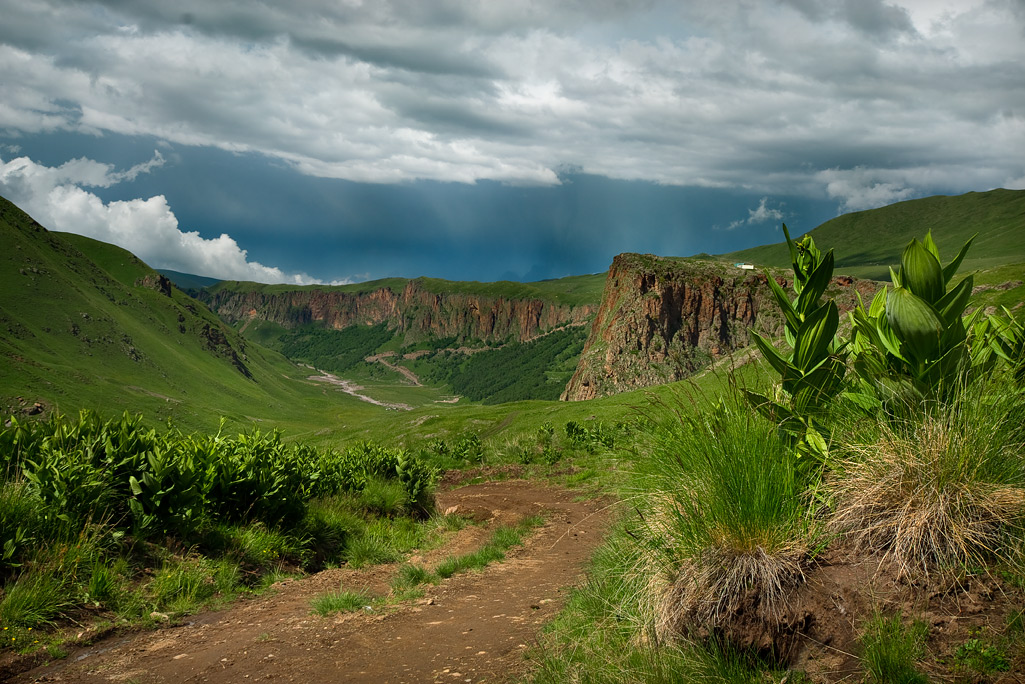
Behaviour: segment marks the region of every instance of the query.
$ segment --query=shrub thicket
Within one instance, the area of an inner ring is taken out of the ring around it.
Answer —
[[[254,431],[236,436],[185,434],[171,427],[163,431],[144,426],[141,417],[127,414],[108,420],[86,410],[75,419],[57,417],[42,423],[11,418],[0,431],[0,563],[0,613],[5,629],[38,627],[85,605],[103,605],[113,610],[182,610],[184,605],[208,599],[222,587],[233,586],[287,563],[314,566],[356,558],[365,563],[398,553],[383,530],[370,532],[362,518],[431,512],[436,471],[418,455],[363,442],[338,452],[282,442],[280,433]],[[143,593],[129,591],[125,586],[133,571],[112,572],[122,560],[141,556],[162,567]],[[192,548],[208,557],[192,557],[184,550]]]

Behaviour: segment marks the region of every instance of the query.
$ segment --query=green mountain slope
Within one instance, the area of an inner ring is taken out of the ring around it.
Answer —
[[[0,264],[0,413],[17,413],[39,402],[48,411],[74,412],[81,408],[95,408],[107,415],[125,410],[144,413],[151,423],[171,417],[185,427],[210,428],[223,416],[240,425],[269,417],[286,424],[292,417],[306,425],[311,415],[332,405],[319,389],[301,381],[309,371],[297,368],[281,356],[244,340],[201,304],[170,285],[169,281],[126,250],[80,236],[49,232],[14,205],[0,197],[0,241],[5,245]]]
[[[902,249],[914,237],[922,237],[930,229],[942,255],[952,258],[964,242],[974,234],[978,235],[962,267],[963,272],[1025,262],[1025,190],[998,190],[975,192],[957,196],[938,196],[902,202],[876,209],[842,215],[819,226],[810,232],[820,248],[834,248],[837,272],[880,280],[889,280],[888,267],[897,263]],[[748,262],[766,266],[789,267],[789,255],[785,242],[724,254],[720,258],[733,262]]]

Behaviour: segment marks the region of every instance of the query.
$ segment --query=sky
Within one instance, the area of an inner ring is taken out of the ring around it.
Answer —
[[[50,229],[79,233],[128,248],[152,266],[219,278],[292,283],[347,283],[392,276],[480,280],[534,280],[603,271],[620,251],[676,255],[720,253],[781,240],[780,222],[800,234],[839,214],[931,195],[1025,187],[1025,0],[290,0],[0,0],[0,192]]]

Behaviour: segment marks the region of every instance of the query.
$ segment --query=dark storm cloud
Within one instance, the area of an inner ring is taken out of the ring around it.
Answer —
[[[783,196],[828,203],[836,210],[861,209],[924,194],[1025,186],[1025,84],[1019,75],[1025,58],[1025,22],[1020,3],[1007,0],[891,0],[666,1],[424,0],[299,0],[291,3],[245,0],[159,2],[155,0],[0,0],[0,137],[74,134],[145,139],[176,149],[204,149],[261,160],[298,178],[432,188],[440,197],[454,197],[447,184],[465,184],[470,195],[497,199],[486,184],[559,188],[569,177],[617,179],[611,195],[640,212],[619,190],[663,186],[739,193],[744,199],[712,223],[726,226],[766,216]],[[447,220],[468,235],[488,235],[488,224],[463,220],[459,211],[424,200],[417,210],[435,216],[439,232]],[[565,203],[549,206],[564,223],[533,219],[586,241],[587,229]],[[536,234],[540,252],[567,258],[548,234]],[[33,168],[37,180],[80,154],[68,150],[66,158]],[[191,213],[172,204],[160,220]],[[148,151],[117,168],[129,168],[150,158]],[[577,188],[563,188],[560,197],[579,197]],[[597,237],[615,242],[615,231]]]

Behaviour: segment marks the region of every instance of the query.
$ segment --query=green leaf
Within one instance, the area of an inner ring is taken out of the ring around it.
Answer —
[[[884,285],[883,289],[875,295],[868,312],[870,317],[877,318],[885,312],[885,306],[888,290],[887,286]]]
[[[963,246],[956,257],[945,267],[942,270],[945,287],[956,273],[966,254],[969,248],[977,235],[977,234],[971,237]]]
[[[903,286],[916,296],[930,304],[935,304],[945,293],[945,284],[942,268],[937,258],[916,239],[912,239],[902,253],[901,262],[901,276],[903,280]]]
[[[902,354],[907,350],[917,361],[924,361],[930,358],[936,353],[944,328],[940,319],[931,305],[907,288],[897,287],[889,295],[887,301],[887,323],[901,343],[900,350]]]
[[[800,273],[800,265],[796,248],[789,234],[786,224],[783,222],[782,227],[789,250],[793,269],[795,275]],[[797,279],[795,279],[795,291],[797,288]]]
[[[926,235],[922,242],[924,247],[936,258],[937,262],[941,261],[940,260],[940,256],[938,248],[935,243],[931,236],[931,229]]]
[[[822,435],[815,429],[809,426],[805,435],[805,440],[813,454],[817,455],[821,459],[828,456],[828,447]]]
[[[129,476],[129,484],[133,495],[138,496],[142,495],[143,490],[139,482],[135,476]]]
[[[770,289],[786,319],[787,325],[795,331],[800,327],[801,321],[794,309],[788,295],[770,274],[765,273]]]
[[[970,299],[973,287],[973,276],[969,275],[954,288],[945,294],[935,305],[936,310],[944,324],[948,327],[961,318]]]
[[[902,287],[903,285],[902,276],[901,278],[902,269],[895,272],[891,266],[889,269],[892,283],[894,287]]]
[[[794,408],[798,413],[803,414],[813,410],[817,410],[833,399],[841,389],[845,372],[845,364],[838,359],[828,358],[790,385]]]
[[[844,397],[859,408],[869,413],[873,413],[882,408],[882,403],[874,396],[866,394],[862,392],[852,392],[845,393]]]
[[[803,323],[797,334],[793,359],[793,365],[800,369],[805,370],[818,363],[826,356],[839,324],[839,316],[837,307],[832,300],[811,313]]]
[[[781,356],[772,345],[762,338],[758,333],[752,332],[752,336],[756,345],[759,349],[766,360],[781,376],[793,375],[798,370],[791,365],[789,361]]]
[[[834,260],[832,250],[830,250],[809,277],[807,282],[798,299],[796,308],[799,315],[805,318],[817,304],[828,285],[833,274]]]

